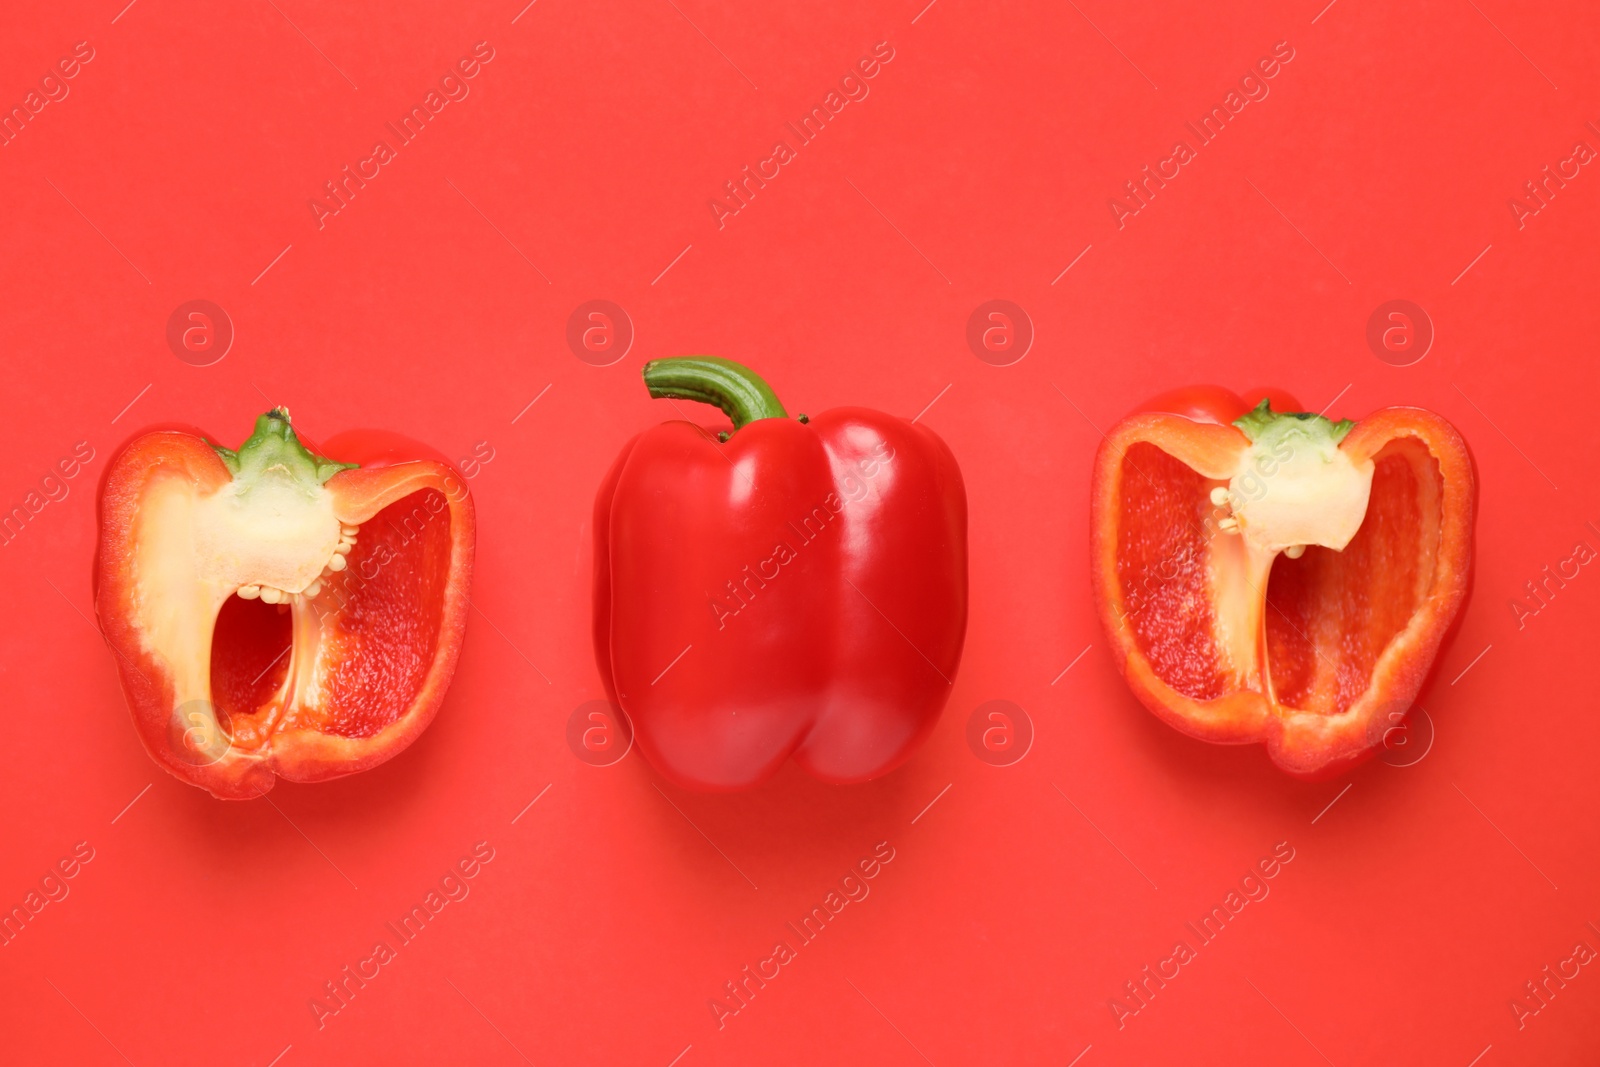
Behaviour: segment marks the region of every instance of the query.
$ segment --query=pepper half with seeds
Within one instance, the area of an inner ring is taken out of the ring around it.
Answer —
[[[292,429],[288,411],[278,407],[257,418],[254,434],[234,452],[187,432],[151,432],[132,440],[112,462],[101,491],[94,603],[140,737],[152,757],[176,776],[225,799],[250,799],[271,789],[277,777],[309,783],[361,771],[389,759],[414,741],[438,711],[457,659],[467,611],[475,532],[473,507],[464,482],[451,466],[398,435],[358,430],[327,443],[335,461],[306,449]]]
[[[1252,405],[1226,390],[1201,385],[1160,398],[1111,429],[1095,460],[1091,504],[1092,584],[1113,653],[1135,695],[1164,722],[1192,736],[1219,743],[1265,743],[1274,762],[1296,776],[1321,778],[1349,769],[1387,743],[1426,681],[1469,591],[1475,504],[1475,477],[1466,444],[1446,420],[1426,410],[1392,406],[1353,423],[1302,412],[1285,396]]]

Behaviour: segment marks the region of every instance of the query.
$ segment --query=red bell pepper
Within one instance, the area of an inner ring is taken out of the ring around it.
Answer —
[[[188,432],[152,432],[136,438],[113,461],[102,484],[94,603],[141,740],[153,758],[176,776],[226,799],[250,799],[270,790],[278,776],[307,783],[361,771],[389,759],[414,741],[438,710],[454,668],[464,628],[474,543],[474,507],[454,469],[398,435],[359,431],[329,442],[328,452],[353,462],[337,462],[312,453],[297,439],[284,408],[260,416],[253,434],[235,453]]]
[[[1092,579],[1096,602],[1118,664],[1136,696],[1164,722],[1192,736],[1219,743],[1264,742],[1274,762],[1293,775],[1316,778],[1337,774],[1373,754],[1411,706],[1451,630],[1469,590],[1475,504],[1474,470],[1465,442],[1443,418],[1419,408],[1384,408],[1356,424],[1293,411],[1300,405],[1276,393],[1253,405],[1220,388],[1197,387],[1163,397],[1117,425],[1101,444],[1094,466],[1091,507]]]
[[[640,750],[665,777],[684,787],[726,791],[752,786],[771,776],[788,757],[825,782],[856,782],[880,776],[902,763],[930,732],[946,700],[961,655],[967,612],[966,507],[963,480],[951,451],[931,430],[879,412],[851,407],[791,419],[766,383],[740,364],[709,356],[654,360],[643,369],[650,396],[716,404],[731,418],[733,431],[717,436],[687,421],[665,422],[626,445],[601,486],[595,505],[595,645],[607,689],[631,721]]]

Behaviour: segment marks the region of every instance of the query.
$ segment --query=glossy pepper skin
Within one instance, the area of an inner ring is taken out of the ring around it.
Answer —
[[[663,423],[627,444],[601,486],[594,508],[596,657],[610,693],[629,718],[641,751],[666,778],[688,789],[735,790],[760,784],[791,756],[808,772],[830,783],[858,782],[885,774],[907,759],[930,732],[946,701],[959,662],[967,616],[966,502],[962,477],[950,449],[929,429],[877,411],[848,407],[791,419],[762,379],[735,362],[709,357],[687,357],[647,363],[643,375],[652,396],[720,405],[735,425],[725,440],[686,420]]]
[[[1280,769],[1313,780],[1339,774],[1374,754],[1400,723],[1427,679],[1469,592],[1476,496],[1474,469],[1465,441],[1442,417],[1418,408],[1387,407],[1354,424],[1305,414],[1284,394],[1258,391],[1247,401],[1218,387],[1199,386],[1160,397],[1110,430],[1095,459],[1091,505],[1091,576],[1096,603],[1114,655],[1136,697],[1164,722],[1191,736],[1218,743],[1264,743]]]
[[[176,776],[225,799],[251,799],[270,790],[278,777],[309,783],[361,771],[389,759],[413,742],[436,714],[452,675],[464,629],[474,544],[474,507],[455,470],[400,435],[360,430],[326,442],[337,462],[307,450],[291,429],[288,412],[280,407],[258,418],[254,434],[235,452],[189,432],[150,432],[132,440],[110,465],[101,489],[94,604],[140,738],[151,757]]]

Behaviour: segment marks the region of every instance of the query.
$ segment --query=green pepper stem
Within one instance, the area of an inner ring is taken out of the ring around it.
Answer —
[[[359,464],[335,462],[310,452],[300,441],[292,429],[288,409],[277,407],[257,418],[253,434],[236,451],[211,444],[236,480],[254,481],[266,471],[273,470],[306,483],[320,485],[342,470],[354,468]]]
[[[730,418],[736,431],[750,422],[762,419],[787,417],[786,411],[768,384],[752,370],[732,360],[711,356],[685,356],[648,361],[643,368],[643,378],[651,397],[691,400],[716,405]]]
[[[1285,420],[1294,420],[1303,425],[1303,432],[1308,433],[1318,430],[1326,433],[1336,446],[1353,428],[1356,422],[1347,419],[1336,422],[1316,413],[1302,412],[1272,412],[1269,398],[1264,397],[1255,408],[1233,422],[1252,442],[1259,441],[1265,434],[1295,426]]]

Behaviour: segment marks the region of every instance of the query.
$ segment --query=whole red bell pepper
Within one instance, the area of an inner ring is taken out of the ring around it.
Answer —
[[[708,356],[654,360],[643,369],[650,396],[715,404],[732,419],[732,433],[717,435],[687,421],[664,422],[627,444],[602,484],[595,505],[595,645],[607,689],[629,718],[642,752],[665,777],[685,787],[719,791],[750,787],[771,776],[789,756],[818,778],[832,782],[863,781],[886,773],[904,761],[930,732],[946,700],[960,659],[967,613],[966,506],[963,479],[949,448],[929,429],[880,412],[850,407],[791,419],[764,380],[735,362]]]
[[[249,799],[270,790],[278,776],[307,783],[361,771],[389,759],[414,741],[436,714],[452,675],[464,629],[474,544],[474,512],[466,487],[451,466],[398,435],[359,430],[328,442],[327,450],[345,463],[312,453],[297,439],[285,408],[258,417],[253,435],[234,452],[188,432],[152,432],[132,440],[109,466],[100,497],[94,603],[140,737],[152,757],[175,775],[225,799]]]
[[[1352,423],[1299,412],[1292,398],[1270,393],[1254,405],[1221,388],[1199,386],[1157,399],[1110,430],[1095,459],[1091,502],[1092,580],[1096,602],[1114,654],[1136,696],[1165,723],[1193,736],[1220,743],[1264,742],[1277,765],[1295,775],[1314,778],[1339,773],[1373,754],[1402,720],[1424,683],[1469,591],[1475,505],[1474,469],[1464,440],[1444,419],[1424,409],[1393,407]]]

